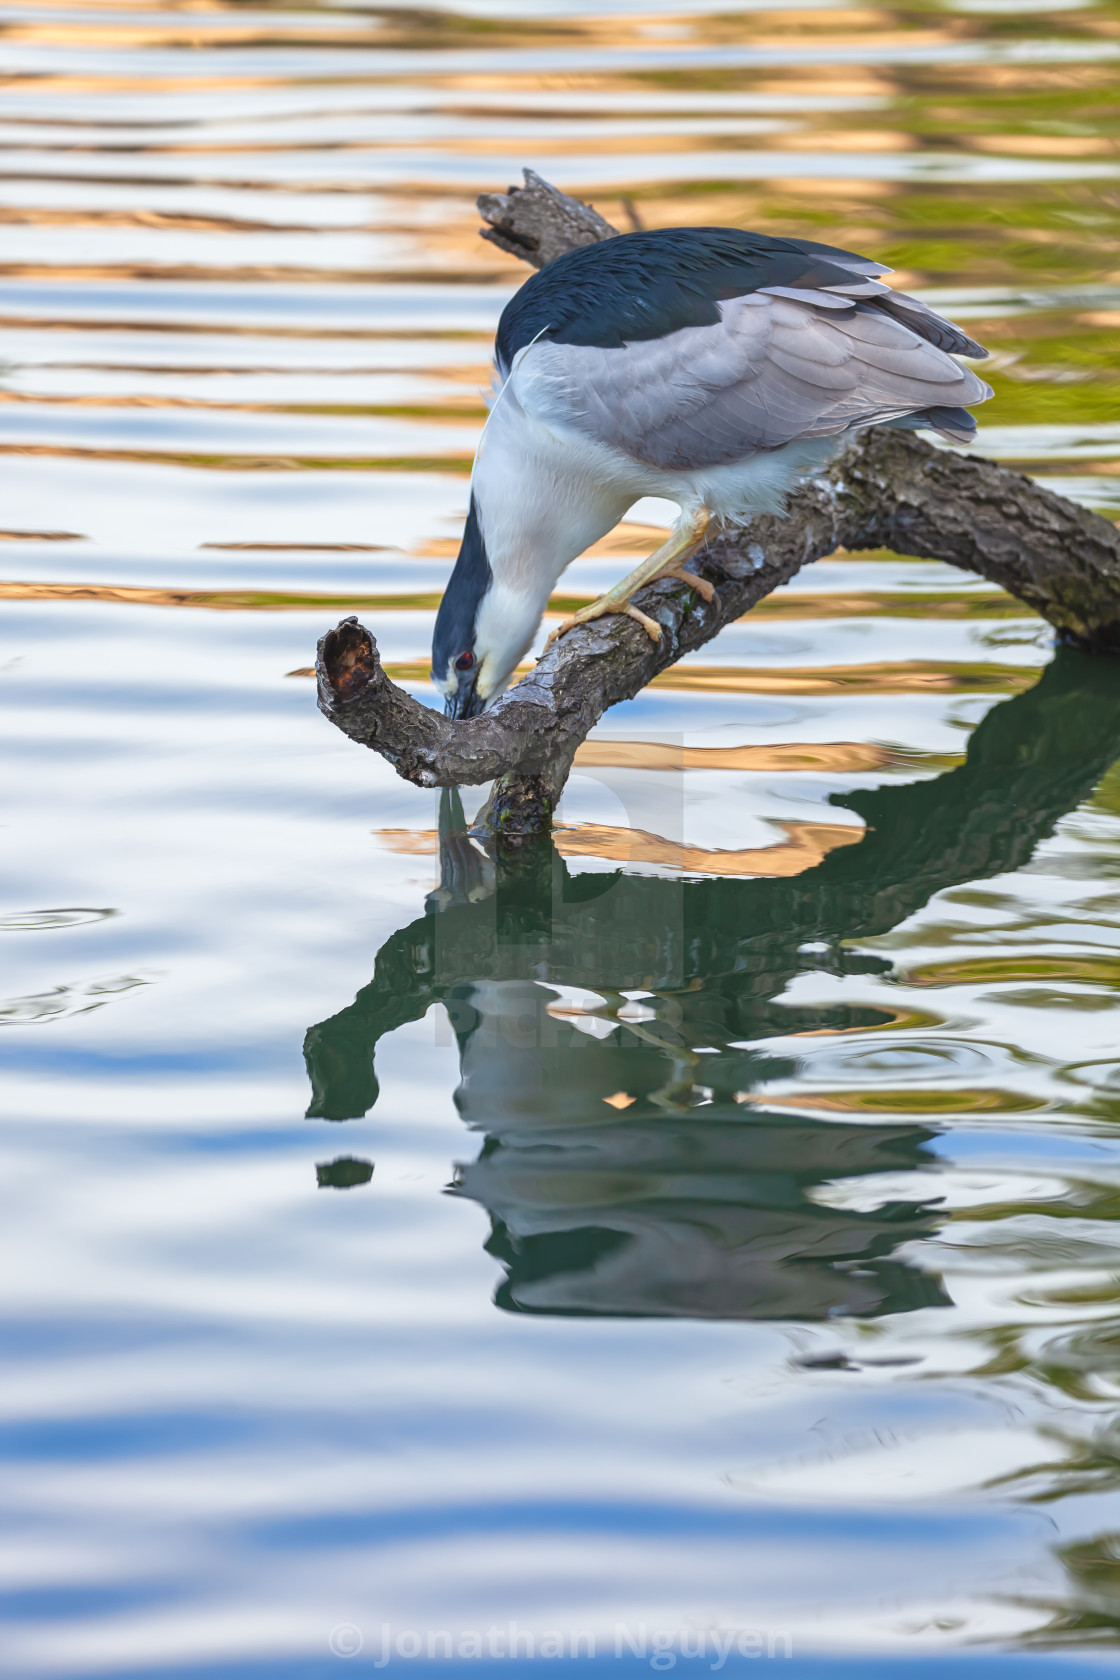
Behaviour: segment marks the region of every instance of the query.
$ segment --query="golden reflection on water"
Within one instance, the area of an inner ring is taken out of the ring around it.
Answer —
[[[628,864],[654,865],[685,872],[710,873],[726,876],[792,877],[816,866],[833,848],[859,843],[863,831],[848,825],[783,821],[776,825],[786,832],[787,840],[763,847],[711,850],[675,842],[645,831],[594,824],[557,827],[555,845],[561,857],[591,857]],[[408,855],[435,855],[438,851],[438,833],[383,829],[375,831],[381,846]],[[577,763],[633,767],[634,757],[619,758],[582,749]],[[814,760],[806,754],[801,767]]]
[[[441,591],[390,595],[329,595],[267,591],[160,589],[133,586],[12,581],[0,583],[0,600],[79,599],[109,603],[201,608],[213,610],[300,611],[317,610],[344,615],[350,613],[436,612]],[[1032,619],[1036,616],[1009,595],[976,591],[958,597],[948,593],[813,594],[800,592],[767,597],[747,616],[751,620],[819,620],[833,618]],[[254,554],[320,554],[383,553],[393,552],[372,544],[327,544],[239,543],[202,543],[201,549]],[[576,610],[595,598],[592,592],[577,594],[565,589],[549,598],[548,619]],[[37,541],[82,540],[77,533],[0,533],[0,540]]]
[[[1011,694],[1032,686],[1037,674],[1033,669],[988,663],[939,665],[926,661],[911,661],[904,665],[887,664],[813,669],[709,666],[682,662],[656,675],[648,686],[682,691],[803,696],[832,694],[993,693]],[[428,660],[408,663],[385,662],[384,669],[395,682],[403,684],[427,683],[431,672]],[[288,677],[314,677],[313,665],[287,671]],[[514,675],[526,675],[531,667],[521,666]]]

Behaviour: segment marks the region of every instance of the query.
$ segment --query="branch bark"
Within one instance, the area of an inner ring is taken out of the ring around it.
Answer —
[[[478,231],[482,238],[539,269],[568,250],[614,237],[619,232],[590,206],[561,192],[529,168],[523,170],[523,186],[511,186],[507,194],[480,194],[476,204],[487,225]]]
[[[352,617],[320,639],[317,664],[319,705],[328,719],[354,740],[381,753],[405,779],[426,787],[496,782],[482,821],[499,840],[512,845],[547,829],[577,748],[609,707],[638,693],[652,677],[706,642],[808,563],[843,548],[885,547],[951,563],[998,584],[1047,619],[1064,639],[1091,651],[1120,652],[1120,534],[1110,522],[989,461],[930,446],[913,434],[874,428],[858,436],[829,469],[797,489],[786,517],[764,516],[715,537],[689,565],[716,585],[717,599],[708,605],[682,583],[663,579],[636,597],[642,610],[661,622],[663,635],[656,644],[629,618],[609,617],[570,631],[487,714],[456,723],[420,704],[390,681],[382,668],[373,635]],[[525,170],[525,187],[479,198],[488,239],[539,267],[567,249],[617,234],[597,213]]]

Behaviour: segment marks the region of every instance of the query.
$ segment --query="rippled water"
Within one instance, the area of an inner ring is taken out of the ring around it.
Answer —
[[[366,1670],[390,1640],[447,1629],[472,1672],[471,1629],[593,1634],[599,1657],[696,1639],[754,1630],[783,1667],[872,1653],[888,1672],[1064,1672],[1068,1657],[1116,1650],[1120,1605],[1120,671],[1053,647],[1046,626],[983,581],[895,554],[833,556],[611,716],[580,754],[553,851],[499,877],[435,804],[320,719],[306,673],[320,632],[359,608],[397,674],[423,696],[431,617],[458,541],[496,316],[525,272],[478,237],[473,198],[533,166],[625,226],[720,221],[830,240],[880,256],[995,350],[979,448],[1106,512],[1120,503],[1120,178],[1116,8],[997,0],[884,7],[481,0],[451,9],[23,1],[3,13],[1,136],[7,148],[0,322],[3,776],[4,1271],[2,1416],[5,1675],[308,1677]],[[668,510],[651,501],[564,582],[585,599],[652,544]]]

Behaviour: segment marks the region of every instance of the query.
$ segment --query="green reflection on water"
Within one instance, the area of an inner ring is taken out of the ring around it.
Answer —
[[[458,1040],[463,1076],[456,1099],[464,1122],[487,1135],[478,1159],[460,1170],[454,1189],[490,1210],[490,1250],[507,1268],[497,1303],[514,1311],[817,1320],[840,1313],[864,1318],[949,1301],[936,1275],[896,1252],[944,1222],[927,1201],[886,1199],[871,1212],[823,1205],[816,1193],[840,1181],[929,1165],[933,1123],[926,1090],[919,1124],[912,1092],[876,1090],[873,1111],[856,1123],[788,1113],[763,1087],[796,1071],[802,1033],[913,1030],[915,1021],[873,1009],[793,1008],[777,999],[807,965],[889,972],[886,960],[852,951],[850,943],[888,932],[944,888],[1020,868],[1064,815],[1089,795],[1120,750],[1120,688],[1110,663],[1062,650],[1034,688],[992,709],[972,735],[965,764],[933,781],[833,797],[864,818],[866,835],[795,879],[667,880],[621,874],[573,875],[550,842],[496,865],[467,839],[456,795],[444,798],[441,885],[420,917],[381,946],[373,979],[349,1007],[309,1030],[304,1047],[313,1093],[309,1117],[340,1121],[364,1115],[378,1098],[373,1056],[381,1037],[442,1002]],[[963,1085],[955,1107],[974,1108],[977,1093]],[[750,1045],[779,1038],[788,1054]],[[954,1108],[940,1093],[936,1113]]]

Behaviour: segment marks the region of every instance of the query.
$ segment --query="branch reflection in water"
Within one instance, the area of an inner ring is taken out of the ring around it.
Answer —
[[[766,1083],[796,1075],[802,1033],[889,1031],[898,1018],[885,1009],[793,1007],[776,1001],[805,967],[830,963],[842,972],[890,972],[890,963],[852,947],[893,929],[942,889],[1021,868],[1059,820],[1089,794],[1120,750],[1120,690],[1109,662],[1062,649],[1034,688],[991,709],[972,736],[965,764],[934,780],[833,797],[865,821],[865,836],[794,879],[668,879],[622,874],[572,874],[550,841],[496,864],[467,837],[457,794],[445,793],[441,810],[441,882],[421,917],[389,938],[378,953],[374,976],[349,1007],[308,1030],[304,1050],[313,1092],[308,1117],[342,1121],[364,1115],[378,1099],[373,1060],[379,1039],[442,1002],[458,1039],[462,1076],[456,1099],[464,1123],[486,1136],[476,1160],[458,1169],[452,1191],[482,1204],[493,1222],[488,1248],[507,1268],[496,1303],[513,1312],[814,1321],[840,1314],[865,1318],[950,1302],[938,1277],[921,1264],[919,1241],[940,1224],[936,1202],[884,1200],[871,1211],[826,1205],[828,1184],[924,1166],[934,1122],[814,1119],[766,1101]]]

